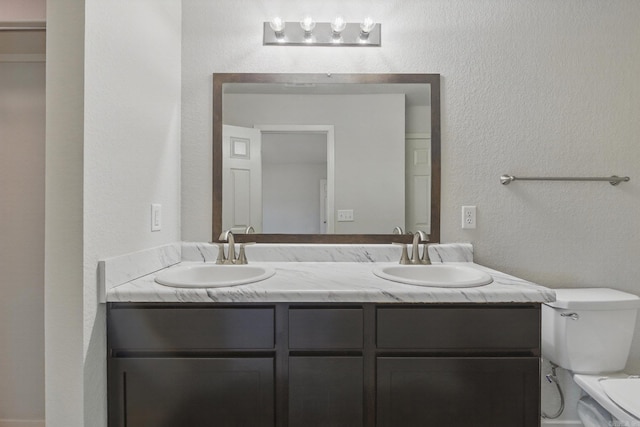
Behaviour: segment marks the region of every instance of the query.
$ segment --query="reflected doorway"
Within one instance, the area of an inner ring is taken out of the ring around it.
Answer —
[[[333,126],[313,125],[256,125],[262,135],[262,232],[274,234],[325,234],[334,232],[333,198],[334,150]]]

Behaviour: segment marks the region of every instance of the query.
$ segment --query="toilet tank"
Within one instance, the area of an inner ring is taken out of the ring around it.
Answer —
[[[593,374],[621,371],[625,367],[633,338],[637,312],[640,305],[640,298],[631,294],[607,288],[579,288],[574,289],[555,289],[556,301],[542,305],[542,352],[544,358],[575,373]]]

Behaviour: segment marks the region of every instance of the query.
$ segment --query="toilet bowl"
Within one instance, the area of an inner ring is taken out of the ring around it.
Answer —
[[[573,377],[576,384],[606,411],[609,413],[612,418],[607,424],[591,424],[594,426],[598,426],[602,425],[609,426],[617,425],[621,427],[640,427],[640,383],[640,378],[622,373],[618,373],[605,376],[578,374],[574,374]],[[581,418],[586,427],[591,427],[585,421]]]
[[[585,395],[577,402],[577,412],[579,417],[582,422],[584,427],[592,427],[611,426],[613,423],[613,416],[607,411],[596,401],[588,395]]]
[[[542,352],[544,358],[571,372],[575,383],[594,400],[584,399],[579,403],[578,414],[586,427],[597,426],[609,426],[640,427],[640,378],[623,373],[630,350],[640,299],[634,295],[608,288],[588,288],[586,289],[556,289],[556,301],[544,304],[542,308]],[[610,419],[602,413],[610,413]]]

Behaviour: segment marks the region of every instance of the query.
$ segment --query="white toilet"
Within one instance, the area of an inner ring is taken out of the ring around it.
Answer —
[[[585,427],[614,425],[628,427],[640,426],[640,378],[628,375],[622,372],[626,364],[632,342],[640,298],[631,294],[607,288],[584,288],[582,289],[555,289],[556,301],[542,305],[542,349],[543,357],[559,366],[572,372],[574,380],[591,398],[582,398],[578,405],[578,413]]]

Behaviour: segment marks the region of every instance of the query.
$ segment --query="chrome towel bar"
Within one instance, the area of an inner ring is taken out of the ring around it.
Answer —
[[[46,31],[46,21],[4,21],[0,20],[0,31]]]
[[[607,177],[517,177],[510,175],[503,175],[500,177],[500,181],[503,185],[507,185],[513,181],[519,180],[538,181],[606,181],[613,185],[617,185],[621,182],[627,182],[631,180],[628,176],[622,177],[615,176]]]

